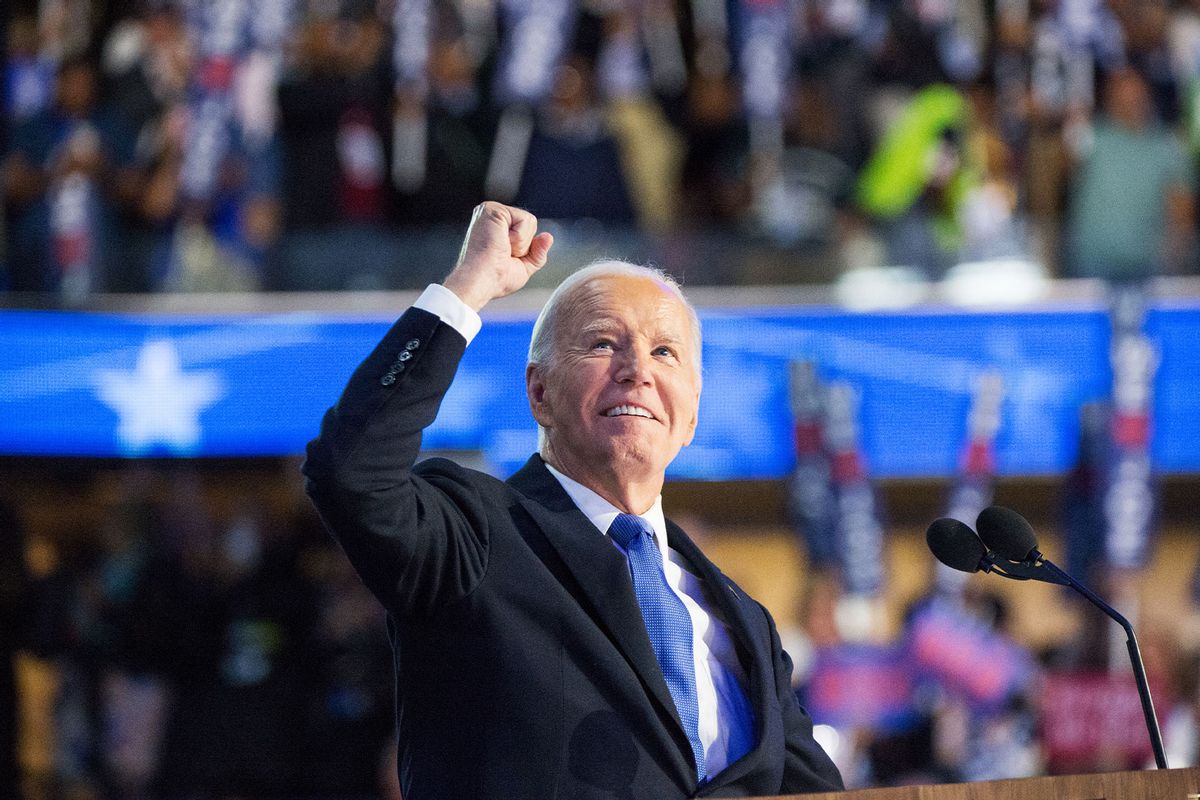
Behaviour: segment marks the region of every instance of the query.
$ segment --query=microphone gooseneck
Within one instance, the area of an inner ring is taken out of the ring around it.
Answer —
[[[1167,763],[1159,726],[1153,706],[1144,666],[1134,631],[1128,620],[1092,591],[1038,552],[1036,536],[1030,523],[1017,512],[998,506],[992,506],[982,510],[977,519],[979,537],[986,546],[1008,561],[996,563],[994,571],[1004,577],[1020,579],[1033,579],[1071,587],[1122,627],[1127,637],[1127,646],[1156,763],[1159,769],[1167,769]]]

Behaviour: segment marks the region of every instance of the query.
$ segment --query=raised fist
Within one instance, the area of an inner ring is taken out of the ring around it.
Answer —
[[[547,232],[537,233],[537,218],[521,209],[490,201],[475,207],[456,266],[442,284],[477,312],[491,300],[511,294],[524,286],[532,274],[545,265],[554,238]]]

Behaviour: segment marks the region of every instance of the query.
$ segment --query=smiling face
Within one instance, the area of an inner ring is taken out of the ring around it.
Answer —
[[[531,364],[527,370],[527,388],[533,414],[544,432],[542,456],[550,464],[619,505],[614,496],[631,486],[643,487],[658,495],[666,467],[693,436],[697,420],[700,384],[690,315],[681,300],[670,289],[650,277],[611,273],[587,281],[575,288],[567,299],[553,331],[554,355],[548,364]]]

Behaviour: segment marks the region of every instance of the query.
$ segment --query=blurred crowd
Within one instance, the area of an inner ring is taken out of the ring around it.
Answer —
[[[1125,279],[1197,270],[1194,160],[1199,144],[1200,6],[1191,0],[685,0],[537,0],[274,0],[253,4],[175,0],[16,0],[6,5],[3,154],[4,212],[3,287],[57,294],[69,304],[98,291],[409,288],[440,277],[471,208],[485,197],[515,202],[583,237],[598,230],[672,270],[694,264],[703,283],[753,279],[743,265],[749,247],[780,253],[788,267],[772,279],[815,283],[859,267],[907,266],[935,280],[956,263],[1022,259],[1055,274]]]
[[[0,511],[0,694],[0,794],[30,800],[169,799],[397,800],[391,661],[383,613],[295,489],[292,462],[247,470],[133,463],[117,468],[47,472],[41,490],[69,491],[77,502],[56,511],[14,496]],[[793,620],[779,617],[785,645],[796,660],[796,690],[818,724],[817,735],[852,787],[954,782],[1143,767],[1149,762],[1149,745],[1118,628],[1086,609],[1075,632],[1036,652],[1017,628],[1006,600],[961,573],[938,571],[888,634],[868,633],[843,573],[817,561],[807,543],[802,607]],[[1142,646],[1173,767],[1198,763],[1199,660],[1195,649],[1143,625]],[[1116,591],[1103,572],[1090,572],[1095,586]],[[909,566],[924,573],[933,559]]]
[[[120,495],[94,525],[56,527],[28,536],[16,508],[6,507],[2,516],[4,648],[0,685],[20,703],[3,703],[0,796],[15,798],[379,798],[395,796],[391,660],[381,610],[310,512],[273,510],[253,491],[213,490],[192,467],[160,471],[133,466],[120,476]]]

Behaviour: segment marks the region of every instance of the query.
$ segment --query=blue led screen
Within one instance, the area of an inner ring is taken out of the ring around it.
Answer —
[[[1099,307],[1056,307],[997,314],[934,308],[898,313],[850,314],[837,308],[701,309],[704,331],[704,387],[698,436],[671,467],[672,477],[704,479],[776,478],[792,466],[792,420],[788,395],[788,363],[812,359],[823,381],[847,381],[858,393],[862,452],[871,474],[880,477],[938,477],[952,474],[959,458],[973,386],[984,370],[998,370],[1005,390],[996,454],[999,472],[1008,475],[1054,474],[1069,469],[1077,451],[1079,404],[1107,396],[1111,383],[1108,318]],[[111,456],[240,456],[300,454],[355,365],[384,333],[391,319],[299,314],[252,317],[197,317],[10,311],[0,313],[0,454]],[[425,441],[427,448],[480,450],[495,472],[505,475],[520,465],[536,445],[536,432],[524,396],[523,369],[532,318],[489,319],[467,352],[460,373]],[[1159,358],[1154,384],[1153,455],[1156,467],[1165,472],[1200,472],[1200,305],[1177,303],[1151,310],[1146,326]]]

